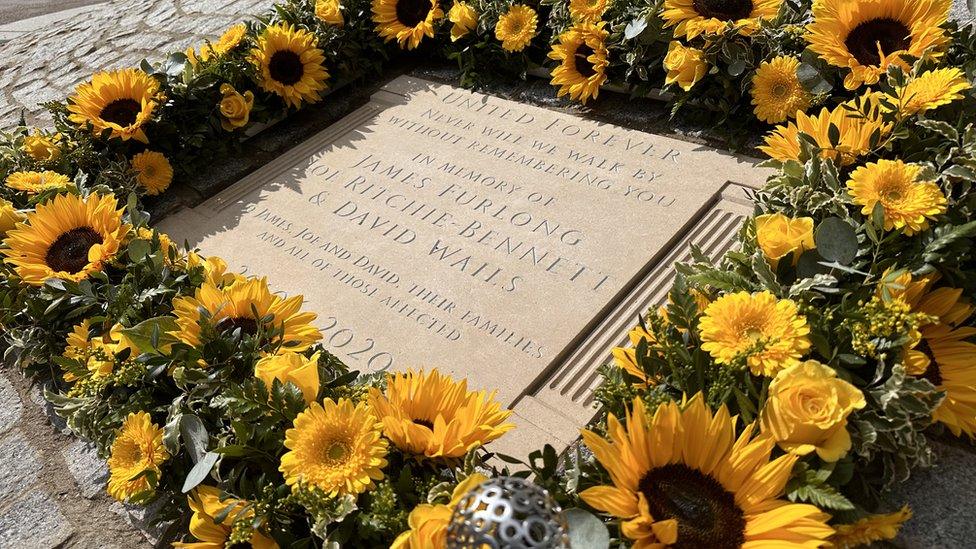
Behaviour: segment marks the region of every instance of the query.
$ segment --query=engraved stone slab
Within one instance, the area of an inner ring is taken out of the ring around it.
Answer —
[[[509,406],[551,375],[599,321],[625,299],[713,205],[730,181],[758,187],[766,177],[754,162],[696,144],[601,123],[402,75],[384,86],[368,104],[202,205],[166,218],[159,227],[179,241],[185,239],[208,255],[222,255],[234,270],[267,276],[276,291],[305,294],[310,309],[318,312],[325,345],[355,369],[437,367],[477,388],[497,388],[500,401]]]

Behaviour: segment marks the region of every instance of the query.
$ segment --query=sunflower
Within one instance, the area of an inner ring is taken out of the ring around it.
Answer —
[[[400,534],[389,549],[431,549],[445,547],[447,531],[453,511],[463,497],[469,492],[489,479],[480,473],[473,473],[456,485],[452,492],[450,501],[447,505],[422,503],[415,506],[409,514],[408,522],[410,529]]]
[[[913,79],[904,86],[896,89],[896,96],[899,114],[903,116],[910,116],[937,108],[963,98],[962,92],[971,89],[971,84],[961,69],[954,67],[928,71]]]
[[[123,211],[118,209],[116,197],[93,194],[85,198],[72,194],[61,194],[38,206],[34,212],[27,215],[26,222],[8,233],[5,242],[7,248],[3,250],[8,264],[14,265],[19,276],[28,284],[43,285],[46,280],[57,278],[75,281],[86,279],[91,273],[103,270],[104,264],[114,258],[130,229],[129,225],[122,223]]]
[[[171,545],[175,548],[186,549],[218,549],[242,546],[257,549],[278,549],[278,544],[255,529],[251,523],[254,515],[253,506],[245,512],[244,509],[249,506],[250,502],[231,497],[221,498],[221,489],[206,485],[195,488],[187,498],[189,506],[193,513],[189,525],[189,532],[198,542],[176,542]],[[217,521],[218,515],[223,520]]]
[[[111,137],[117,137],[123,140],[135,139],[144,143],[149,143],[143,127],[151,120],[159,99],[159,82],[143,71],[129,68],[116,71],[96,73],[90,82],[83,83],[78,86],[74,95],[69,98],[69,120],[80,127],[90,124],[97,135],[109,129]]]
[[[314,103],[321,99],[320,92],[326,89],[325,81],[330,77],[323,64],[325,59],[323,51],[318,48],[315,36],[307,31],[288,24],[278,24],[267,27],[258,39],[256,47],[251,51],[251,61],[258,70],[258,83],[262,89],[280,96],[288,106],[298,108],[303,101]]]
[[[597,24],[579,23],[559,35],[557,44],[554,44],[548,57],[561,63],[552,70],[551,84],[559,87],[558,96],[566,95],[585,104],[588,99],[597,97],[601,86],[607,79],[605,72],[608,64],[608,51],[604,42],[609,34],[604,28],[605,23],[601,22]]]
[[[778,13],[783,0],[665,0],[664,9],[661,15],[667,27],[675,26],[674,33],[676,37],[685,36],[690,40],[702,34],[712,35],[721,34],[732,28],[736,28],[741,35],[751,35],[758,29],[762,20],[772,20]]]
[[[810,347],[809,330],[805,317],[799,314],[796,303],[788,299],[779,300],[768,291],[752,294],[746,291],[724,295],[707,306],[699,325],[703,350],[708,351],[718,364],[730,364],[744,356],[746,363],[754,375],[772,377],[781,370],[797,363]]]
[[[444,13],[439,4],[438,0],[372,0],[373,21],[377,26],[377,32],[387,42],[396,40],[401,49],[411,50],[417,48],[424,36],[434,38],[434,26],[437,21],[444,17]]]
[[[638,379],[642,385],[648,385],[650,381],[647,375],[637,362],[636,349],[642,340],[650,344],[654,343],[655,337],[642,326],[638,325],[629,332],[630,347],[617,347],[612,350],[612,355],[616,365]]]
[[[110,475],[108,483],[108,492],[115,499],[123,502],[147,495],[154,489],[160,474],[160,465],[168,459],[169,455],[162,442],[163,430],[152,422],[149,414],[145,412],[136,412],[127,416],[111,447],[111,454],[108,460]]]
[[[387,442],[382,436],[381,424],[365,402],[354,405],[349,399],[341,399],[337,402],[326,398],[322,405],[314,403],[294,419],[294,426],[286,431],[284,445],[289,451],[282,456],[280,468],[289,486],[297,485],[314,487],[331,496],[359,494],[373,487],[375,482],[384,478],[382,469],[386,466]]]
[[[65,175],[52,171],[20,171],[11,173],[6,179],[5,183],[7,187],[16,190],[25,192],[29,194],[35,194],[51,190],[60,189],[65,189],[74,186],[73,182]]]
[[[939,58],[942,54],[941,48],[950,40],[942,26],[947,22],[952,0],[881,0],[861,1],[839,0],[818,0],[813,3],[812,11],[814,20],[808,25],[806,36],[810,49],[831,65],[851,69],[844,82],[845,88],[853,90],[864,84],[875,84],[892,64],[907,70],[911,67],[901,56],[923,57]]]
[[[369,391],[369,402],[383,423],[384,434],[399,448],[405,452],[422,455],[431,458],[456,458],[464,456],[467,452],[497,439],[515,426],[504,422],[511,413],[494,400],[494,392],[468,392],[466,380],[455,381],[433,369],[430,373],[408,371],[404,373],[388,374],[385,393],[373,387]]]
[[[240,330],[242,334],[252,337],[269,331],[274,336],[260,343],[274,346],[281,344],[285,350],[302,352],[322,337],[320,331],[310,324],[317,316],[313,312],[301,312],[303,296],[297,295],[284,299],[270,291],[265,278],[242,280],[223,287],[207,282],[197,289],[193,297],[184,296],[174,299],[173,304],[178,330],[172,333],[181,341],[198,348],[204,343],[201,331],[201,309],[207,311],[211,325],[215,331]]]
[[[161,153],[153,151],[144,151],[133,156],[131,160],[131,167],[136,173],[136,180],[145,191],[148,196],[159,195],[168,188],[173,178],[173,169],[167,158]]]
[[[219,58],[234,50],[242,41],[247,33],[247,26],[242,23],[231,26],[219,37],[217,41],[212,43],[208,42],[201,46],[197,55],[191,46],[185,52],[191,65],[195,68],[200,60],[205,62],[213,58]]]
[[[569,5],[569,10],[571,18],[576,22],[585,23],[591,23],[595,24],[601,21],[603,15],[609,7],[609,0],[570,0]]]
[[[49,135],[42,134],[38,129],[33,134],[25,136],[22,146],[22,150],[33,159],[39,162],[52,162],[57,160],[61,155],[60,142],[62,137],[60,133]]]
[[[835,535],[830,538],[832,545],[835,549],[852,549],[858,547],[867,546],[879,541],[893,540],[897,535],[903,523],[909,520],[912,516],[912,510],[906,505],[898,511],[886,514],[872,514],[853,523],[837,525]]]
[[[937,184],[931,181],[918,181],[921,167],[913,164],[907,164],[900,160],[881,159],[875,163],[869,163],[853,171],[847,184],[848,191],[854,203],[862,207],[862,214],[869,216],[873,213],[875,206],[880,203],[884,210],[884,230],[903,229],[905,234],[909,236],[927,228],[929,220],[946,212],[946,198]]]
[[[883,135],[889,131],[891,126],[882,120],[878,103],[873,95],[866,95],[838,106],[831,110],[824,108],[817,114],[812,115],[796,112],[796,121],[777,127],[765,137],[765,145],[758,148],[771,157],[780,161],[799,160],[801,152],[799,134],[802,133],[812,138],[820,149],[820,157],[834,160],[844,166],[851,165],[859,156],[870,153],[872,134]],[[831,143],[831,125],[839,129],[839,138],[836,144]]]
[[[508,52],[521,52],[528,46],[536,33],[538,21],[537,13],[530,7],[520,4],[514,4],[503,14],[499,18],[495,28],[495,36],[502,44],[502,48]]]
[[[797,111],[805,111],[809,108],[812,96],[803,87],[798,78],[797,71],[800,63],[797,58],[786,56],[779,56],[771,60],[763,62],[756,71],[753,77],[751,91],[752,103],[755,107],[754,111],[757,118],[771,124],[783,122],[796,115]]]
[[[451,41],[454,42],[468,34],[469,32],[477,27],[478,19],[478,15],[475,9],[469,3],[461,1],[455,1],[447,15],[448,19],[453,25],[451,29]]]
[[[675,401],[662,404],[652,416],[638,397],[626,417],[626,428],[612,413],[607,417],[609,441],[588,430],[582,430],[583,441],[608,473],[613,485],[593,486],[579,494],[588,505],[621,519],[621,534],[635,542],[634,547],[718,548],[747,547],[822,547],[834,530],[826,524],[830,517],[813,505],[792,503],[779,499],[798,457],[788,454],[769,461],[776,442],[765,436],[752,437],[753,426],[749,426],[735,439],[736,418],[731,418],[724,404],[714,415],[699,393],[681,409]]]

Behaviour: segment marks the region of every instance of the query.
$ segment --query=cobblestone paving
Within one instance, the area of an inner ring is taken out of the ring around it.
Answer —
[[[85,81],[97,70],[136,66],[144,58],[157,60],[167,52],[184,50],[188,45],[201,43],[204,38],[214,39],[223,29],[252,15],[262,13],[272,4],[272,0],[112,0],[94,9],[0,46],[0,128],[9,128],[17,124],[22,110],[29,123],[43,123],[49,120],[40,103],[66,97],[78,83]]]

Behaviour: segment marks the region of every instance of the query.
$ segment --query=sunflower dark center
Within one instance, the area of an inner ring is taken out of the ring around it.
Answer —
[[[574,55],[575,66],[578,73],[585,78],[588,78],[597,73],[591,62],[587,58],[595,52],[589,45],[581,44],[577,49]]]
[[[657,520],[677,519],[678,523],[677,543],[672,546],[681,549],[699,548],[726,549],[740,548],[745,540],[745,519],[742,511],[735,502],[733,495],[711,476],[682,464],[670,464],[649,470],[641,480],[638,487],[647,499],[651,514]]]
[[[845,44],[848,50],[862,66],[880,66],[881,60],[879,49],[886,54],[906,49],[911,45],[910,29],[903,23],[897,20],[889,18],[880,18],[862,22],[849,32],[845,40]]]
[[[432,3],[428,0],[398,0],[396,3],[396,10],[397,20],[406,27],[414,27],[421,22],[425,20],[432,8]]]
[[[943,381],[940,369],[934,357],[934,355],[927,341],[923,339],[918,346],[918,350],[924,353],[930,360],[928,365],[924,373],[920,377],[929,381],[932,385],[937,387],[941,385]]]
[[[269,64],[269,71],[272,78],[279,83],[286,85],[293,85],[301,80],[304,73],[304,66],[298,54],[289,50],[282,50],[274,53],[271,58]]]
[[[225,318],[218,322],[216,327],[221,331],[240,329],[242,333],[251,336],[258,334],[258,324],[255,319],[248,317],[233,317],[231,318]]]
[[[122,127],[128,127],[135,123],[141,110],[141,104],[133,99],[127,98],[113,101],[104,107],[99,114],[100,118],[105,121],[117,124]]]
[[[753,8],[753,2],[750,0],[693,0],[693,6],[696,13],[706,18],[712,18],[727,21],[732,21],[747,18],[751,15]]]
[[[225,545],[225,549],[252,549],[253,545],[249,542],[237,542]]]
[[[49,247],[45,259],[46,263],[52,270],[66,272],[74,274],[83,270],[88,263],[88,251],[94,245],[103,243],[103,237],[91,227],[79,227],[61,234]]]

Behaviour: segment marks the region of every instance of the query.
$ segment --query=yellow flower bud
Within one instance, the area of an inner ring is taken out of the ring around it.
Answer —
[[[793,261],[794,266],[802,252],[816,248],[813,236],[813,218],[805,217],[792,219],[780,213],[758,215],[755,219],[757,242],[764,254],[769,260],[771,265],[775,268],[779,259],[793,251]]]
[[[341,27],[344,23],[343,17],[340,8],[339,0],[317,0],[315,4],[315,13],[318,18],[324,22],[333,25]]]
[[[4,199],[0,199],[0,237],[5,236],[7,232],[13,229],[17,223],[23,221],[24,217],[17,210],[12,203]]]
[[[665,82],[666,86],[675,83],[685,91],[689,91],[704,75],[708,68],[703,51],[686,46],[677,41],[672,41],[663,62],[664,67],[668,72]]]
[[[451,41],[453,42],[465,36],[477,26],[477,11],[466,2],[458,2],[456,1],[448,13],[448,18],[453,24],[451,31]]]
[[[810,360],[780,371],[769,386],[769,397],[760,415],[761,431],[775,439],[784,451],[797,455],[807,455],[816,450],[819,457],[826,462],[835,462],[844,456],[851,447],[851,439],[846,427],[848,415],[855,410],[864,408],[865,400],[861,391],[850,383],[837,378],[835,370],[816,361]]]
[[[60,156],[61,152],[59,145],[61,134],[59,133],[52,136],[43,135],[39,131],[33,134],[25,137],[22,147],[23,151],[37,161],[42,162],[49,162],[57,160]]]
[[[224,95],[219,105],[222,118],[221,124],[224,130],[229,131],[233,131],[248,124],[249,120],[249,116],[254,102],[254,94],[250,91],[246,91],[243,95],[239,93],[229,84],[226,83],[221,85],[220,92]]]
[[[307,359],[302,354],[289,352],[283,354],[270,356],[260,359],[255,366],[255,376],[262,379],[269,389],[273,385],[273,381],[277,379],[282,383],[290,382],[300,388],[307,403],[316,401],[320,386],[318,371],[318,363],[320,352]]]

